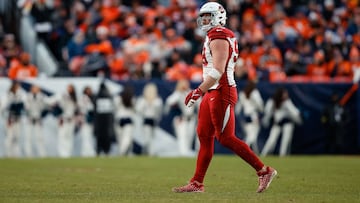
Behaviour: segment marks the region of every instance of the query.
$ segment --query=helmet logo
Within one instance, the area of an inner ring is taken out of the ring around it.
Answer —
[[[224,26],[226,23],[226,11],[223,6],[218,3],[214,2],[208,2],[201,7],[199,13],[199,17],[197,21],[202,30],[207,31],[211,28],[219,25]],[[205,24],[203,24],[203,20],[205,16],[202,15],[205,14],[210,14],[211,19],[209,23]]]
[[[220,13],[224,13],[225,11],[225,10],[220,4],[219,9]]]

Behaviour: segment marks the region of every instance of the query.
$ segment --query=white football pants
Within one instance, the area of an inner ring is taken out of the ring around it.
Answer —
[[[119,155],[124,156],[124,155],[128,155],[132,152],[133,140],[133,135],[134,125],[132,124],[127,124],[122,127],[118,125],[116,127],[116,133],[119,151]]]
[[[24,148],[25,156],[28,157],[33,157],[34,155],[33,150],[33,146],[35,146],[37,156],[40,157],[44,157],[46,156],[45,143],[44,145],[43,129],[41,123],[38,122],[34,123],[30,120],[29,119],[27,125],[27,129],[24,133]]]
[[[5,155],[8,157],[20,157],[20,131],[21,133],[20,126],[21,128],[20,121],[21,123],[20,118],[18,121],[14,122],[9,125],[8,124],[6,129],[5,148]]]
[[[93,157],[96,155],[95,146],[95,142],[93,132],[93,127],[91,124],[84,122],[81,126],[79,134],[81,137],[81,146],[80,155],[83,157]]]
[[[279,155],[282,156],[288,155],[290,152],[291,143],[293,134],[294,127],[294,123],[287,123],[282,126],[282,127],[278,125],[273,125],[270,131],[270,134],[263,149],[261,153],[262,156],[265,156],[269,154],[269,153],[273,153],[276,146],[276,144],[282,129],[282,136]]]
[[[183,119],[180,117],[174,117],[173,122],[174,129],[178,144],[179,151],[179,155],[182,156],[188,156],[193,154],[192,146],[195,135],[195,124],[196,120],[195,118],[187,119]]]
[[[258,154],[260,153],[257,142],[258,136],[260,129],[259,123],[257,122],[253,122],[249,123],[245,123],[243,126],[245,134],[245,138],[244,140],[248,146],[252,148],[255,153]]]
[[[153,146],[153,140],[155,136],[155,126],[148,125],[144,125],[143,128],[143,133],[144,131],[143,138],[144,138],[143,150],[144,154],[146,154],[152,156],[155,154],[155,150]]]
[[[58,153],[59,157],[66,158],[71,156],[73,151],[74,138],[74,134],[75,122],[73,119],[69,120],[67,120],[65,119],[58,129]]]

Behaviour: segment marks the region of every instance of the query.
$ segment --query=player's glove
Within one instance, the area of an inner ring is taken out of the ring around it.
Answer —
[[[185,104],[188,108],[189,107],[193,106],[196,101],[197,100],[204,94],[200,88],[195,88],[197,89],[192,90],[187,96],[185,100]]]

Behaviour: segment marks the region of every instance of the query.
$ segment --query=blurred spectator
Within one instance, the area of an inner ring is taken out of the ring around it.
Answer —
[[[86,55],[85,48],[87,45],[87,43],[84,32],[80,30],[78,30],[74,35],[67,45],[67,52],[68,52],[67,56],[69,63],[69,68],[71,72],[75,75],[79,75],[83,64],[85,55]]]
[[[70,11],[66,4],[71,0],[45,0],[46,10],[42,5],[40,11],[35,11],[41,15],[46,15],[50,13],[47,17],[47,20],[40,20],[45,22],[37,22],[37,18],[44,18],[37,16],[32,16],[35,26],[39,24],[44,30],[46,26],[48,30],[43,33],[38,33],[39,38],[45,41],[55,58],[61,63],[63,63],[65,50],[64,49],[66,45],[71,38],[76,26],[73,19],[70,16]],[[31,2],[30,8],[34,12],[33,7],[35,7],[35,1],[31,0],[24,0],[30,2]],[[27,15],[25,11],[24,15]],[[37,32],[36,27],[35,30]]]
[[[228,25],[229,29],[236,31],[235,32],[235,34],[238,39],[240,36],[239,30],[241,26],[240,27],[241,23],[240,25],[240,20],[237,15],[233,14],[235,15],[230,15],[229,18],[228,22],[229,26]]]
[[[19,3],[15,0],[1,0],[0,7],[0,40],[1,40],[4,34],[7,33],[17,33],[18,31],[20,20],[19,22],[20,13],[17,9],[17,4]]]
[[[0,51],[1,53],[5,58],[7,62],[7,67],[9,67],[12,61],[13,60],[20,56],[21,51],[22,51],[20,46],[17,43],[14,34],[6,34],[3,39],[1,49]]]
[[[142,95],[137,99],[135,106],[136,112],[140,115],[142,119],[143,133],[143,148],[142,153],[146,155],[150,155],[150,156],[154,155],[153,140],[155,137],[155,131],[160,121],[162,115],[163,103],[162,99],[158,94],[158,90],[157,86],[153,83],[147,83],[144,87]]]
[[[122,44],[124,57],[128,75],[130,79],[140,79],[144,77],[143,65],[149,61],[150,54],[148,48],[149,44],[148,43],[151,38],[147,40],[147,35],[145,34],[145,30],[140,29],[138,33],[133,35],[125,40]]]
[[[58,156],[63,158],[67,158],[73,155],[74,143],[75,130],[77,119],[76,121],[76,117],[79,112],[79,102],[75,87],[73,84],[69,84],[66,88],[65,92],[61,93],[61,95],[57,95],[56,102],[61,110],[59,117],[58,132]]]
[[[87,87],[84,87],[82,96],[80,97],[80,101],[79,110],[82,117],[79,135],[80,134],[81,137],[81,146],[80,155],[84,157],[91,157],[95,156],[96,152],[95,151],[95,138],[93,126],[94,122],[94,109],[95,97],[92,90],[90,86],[85,86]]]
[[[292,25],[290,19],[286,17],[282,11],[278,11],[274,14],[275,16],[275,20],[276,20],[273,25],[272,31],[274,32],[274,44],[280,51],[283,57],[287,50],[292,49],[295,47],[296,39],[300,37],[297,31]]]
[[[285,77],[285,73],[284,73],[282,64],[283,62],[281,53],[279,49],[273,45],[272,41],[268,40],[266,40],[263,44],[263,45],[259,50],[258,54],[260,54],[258,67],[260,71],[265,72],[265,74],[269,74],[269,80],[272,81],[282,79]]]
[[[326,152],[332,154],[341,153],[343,149],[344,142],[345,128],[344,128],[349,120],[349,112],[345,109],[343,105],[340,104],[340,98],[337,93],[333,93],[330,98],[330,104],[324,108],[321,117],[321,122],[324,128],[326,137],[326,142],[325,144]]]
[[[242,48],[240,52],[240,57],[237,62],[237,66],[235,70],[236,77],[239,79],[245,79],[256,80],[260,77],[262,76],[257,74],[256,64],[258,60],[258,56],[252,52],[252,49],[250,44],[245,44]]]
[[[239,92],[239,97],[235,109],[236,114],[240,116],[240,123],[242,127],[244,134],[244,140],[248,146],[253,149],[255,153],[259,154],[260,152],[259,148],[257,143],[258,135],[260,131],[261,124],[260,119],[260,115],[264,110],[264,104],[263,100],[259,91],[256,87],[256,83],[253,81],[249,81],[244,88],[244,89]]]
[[[352,21],[350,21],[350,23],[346,31],[347,34],[351,37],[359,34],[360,30],[360,7],[355,7],[352,14]]]
[[[20,55],[19,60],[19,62],[17,63],[13,63],[11,67],[9,68],[8,75],[10,79],[21,79],[34,78],[38,76],[38,70],[36,66],[30,63],[30,54],[24,52]]]
[[[109,39],[109,31],[108,27],[104,26],[100,26],[96,28],[96,42],[88,45],[85,49],[86,52],[89,53],[95,53],[93,52],[104,54],[102,55],[107,56],[114,53],[114,50],[111,43]]]
[[[360,55],[359,48],[355,47],[357,46],[352,46],[354,47],[351,47],[349,54],[349,61],[351,65],[351,69],[354,74],[357,69],[360,69]]]
[[[306,15],[306,10],[301,7],[297,7],[294,16],[288,16],[291,25],[301,37],[305,39],[309,39],[312,36],[313,32],[309,20]]]
[[[183,60],[182,61],[181,54],[177,51],[173,51],[168,61],[169,66],[167,69],[165,78],[168,80],[173,81],[188,79],[189,77],[189,68],[187,63]]]
[[[280,50],[276,47],[273,44],[271,40],[266,40],[263,44],[262,49],[259,60],[259,65],[257,66],[261,69],[266,70],[270,72],[282,71],[282,58]]]
[[[51,16],[52,16],[53,9],[48,6],[46,2],[46,0],[35,0],[35,1],[32,6],[30,13],[31,15],[34,19],[34,27],[37,34],[40,39],[44,40],[44,42],[50,46],[51,45],[49,39],[51,31],[52,33],[53,27],[52,20]]]
[[[177,82],[174,90],[166,99],[164,108],[167,114],[173,113],[174,115],[172,122],[172,126],[174,130],[178,145],[179,153],[180,156],[190,156],[194,155],[192,148],[194,140],[198,142],[195,131],[196,117],[196,108],[188,108],[184,102],[187,95],[191,90],[189,80],[183,79]]]
[[[81,75],[92,76],[94,76],[103,75],[108,77],[110,74],[108,62],[108,58],[114,54],[114,50],[112,46],[111,42],[109,39],[109,30],[107,26],[98,26],[96,29],[96,41],[92,43],[91,43],[85,47],[85,52],[88,53],[87,57],[86,57],[83,65],[81,68]]]
[[[77,44],[82,44],[82,41],[87,41],[84,39],[85,40],[77,39],[73,39],[79,37],[74,35],[79,34],[79,32],[81,31],[77,32],[75,23],[73,19],[69,18],[68,19],[64,19],[64,21],[61,26],[56,29],[58,30],[54,30],[54,31],[51,36],[51,43],[50,48],[53,52],[55,57],[59,60],[61,61],[66,60],[70,60],[73,56],[67,54],[75,54],[73,53],[66,53],[69,52],[67,49],[69,45],[69,43],[75,42]]]
[[[193,59],[193,63],[189,66],[189,71],[188,69],[189,75],[189,80],[192,82],[201,82],[202,80],[203,75],[202,74],[202,55],[200,54],[196,54]]]
[[[191,50],[191,44],[182,36],[177,33],[176,34],[176,30],[172,28],[169,28],[165,30],[165,34],[164,36],[167,42],[167,46],[171,49],[170,50],[179,52],[181,56],[181,57],[185,57],[189,55]]]
[[[263,123],[265,127],[269,126],[271,120],[273,121],[271,127],[269,136],[261,152],[261,155],[264,156],[274,152],[278,139],[280,135],[282,136],[281,141],[279,153],[280,156],[285,156],[291,153],[291,147],[293,132],[296,124],[302,124],[302,119],[300,113],[289,97],[287,90],[281,87],[274,92],[273,97],[266,102],[263,120]]]
[[[109,67],[106,59],[104,55],[98,52],[93,52],[95,53],[88,54],[84,59],[84,61],[79,61],[82,62],[83,62],[82,65],[80,72],[80,76],[95,77],[109,77]]]
[[[196,19],[193,19],[186,22],[185,21],[185,26],[183,35],[184,39],[188,41],[190,44],[191,50],[189,51],[191,56],[193,56],[199,53],[201,53],[201,49],[202,49],[201,45],[203,38],[204,34],[205,34],[202,30],[198,28],[197,24]],[[187,58],[185,58],[185,59],[187,63],[191,63],[192,61]]]
[[[119,29],[120,29],[118,24],[114,23],[111,23],[109,26],[109,39],[111,43],[113,50],[116,51],[120,49],[121,45],[122,39],[119,34]]]
[[[350,80],[352,76],[352,74],[351,65],[349,61],[345,60],[341,53],[339,49],[333,49],[332,53],[333,57],[330,58],[333,58],[329,61],[328,66],[328,70],[330,77],[348,77]]]
[[[98,156],[104,154],[109,155],[111,147],[111,143],[112,139],[115,135],[114,128],[114,117],[115,105],[111,94],[109,90],[104,81],[100,85],[98,92],[95,98],[94,125],[94,132],[96,139],[96,152]]]
[[[166,68],[166,64],[165,59],[168,55],[170,55],[172,50],[168,47],[167,48],[167,43],[165,39],[163,38],[160,30],[156,28],[152,29],[150,29],[146,30],[146,34],[145,38],[149,39],[148,42],[149,61],[143,66],[144,70],[144,75],[146,79],[151,78],[163,78],[164,73]]]
[[[306,69],[306,65],[301,59],[301,57],[299,53],[295,50],[290,50],[286,52],[284,60],[285,60],[284,66],[284,70],[287,76],[300,75],[305,75],[307,71]]]
[[[313,63],[309,64],[307,67],[307,75],[316,80],[320,80],[320,81],[324,79],[327,80],[329,79],[329,75],[327,67],[327,64],[325,60],[325,55],[323,50],[317,50],[314,55],[314,59]]]
[[[115,119],[115,129],[117,140],[118,147],[118,151],[120,156],[127,156],[132,154],[133,150],[134,132],[136,111],[135,108],[135,98],[133,86],[127,85],[118,97],[116,97],[115,104],[116,108]]]
[[[43,123],[44,113],[47,107],[46,101],[47,97],[46,95],[42,93],[40,87],[36,85],[32,85],[29,92],[26,96],[26,102],[25,104],[27,116],[27,130],[23,133],[24,139],[24,152],[26,157],[32,157],[36,154],[37,157],[45,157],[46,155],[45,140],[43,130]],[[33,149],[35,149],[36,153],[33,153]]]
[[[311,43],[303,39],[297,41],[296,49],[299,53],[300,57],[300,61],[306,66],[313,62],[313,53],[314,51],[312,47]]]
[[[10,87],[8,92],[2,100],[3,107],[6,117],[7,121],[6,126],[6,133],[4,146],[5,148],[5,157],[20,157],[21,155],[20,133],[21,133],[23,128],[22,121],[23,116],[25,112],[25,105],[24,105],[26,98],[26,93],[21,87],[20,83],[16,81],[13,81]]]

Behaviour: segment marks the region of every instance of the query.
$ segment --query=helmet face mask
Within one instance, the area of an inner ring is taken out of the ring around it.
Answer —
[[[212,26],[212,21],[213,17],[210,15],[200,15],[197,19],[197,23],[200,28],[204,31],[207,31],[214,26]]]
[[[226,23],[226,12],[222,5],[219,4],[215,2],[208,2],[201,7],[199,12],[199,16],[197,20],[198,25],[203,31],[207,31],[214,27],[219,25],[224,26]],[[206,14],[211,14],[209,15],[204,15]],[[210,23],[205,23],[208,22]]]

